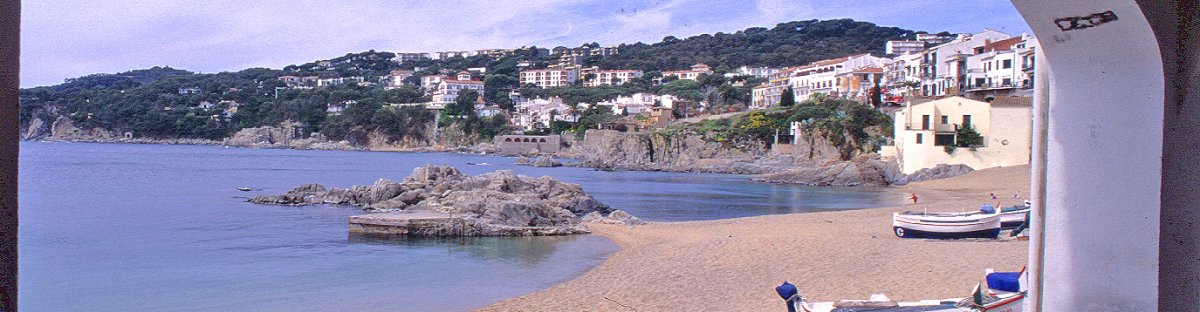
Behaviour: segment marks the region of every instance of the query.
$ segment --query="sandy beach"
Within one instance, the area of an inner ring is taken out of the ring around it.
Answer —
[[[813,301],[831,301],[847,299],[865,299],[872,293],[884,293],[894,300],[909,300],[965,297],[982,278],[984,269],[1018,270],[1026,263],[1028,243],[1008,238],[1006,231],[1002,240],[933,240],[896,238],[891,231],[891,214],[904,210],[957,211],[974,209],[984,202],[1009,206],[1021,201],[1010,197],[1015,193],[1026,198],[1029,188],[1029,166],[980,170],[954,178],[923,182],[895,188],[899,196],[919,195],[919,204],[877,209],[769,216],[696,222],[654,223],[636,227],[592,226],[593,233],[613,239],[621,249],[598,267],[578,278],[532,294],[508,299],[483,309],[489,311],[757,311],[784,310],[783,302],[772,289],[786,280],[798,286],[801,295]],[[995,193],[999,200],[991,200],[988,193]]]

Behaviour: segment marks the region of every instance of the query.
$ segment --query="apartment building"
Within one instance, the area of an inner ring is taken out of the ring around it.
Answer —
[[[591,76],[590,79],[585,79],[584,85],[590,87],[596,87],[606,85],[618,86],[632,80],[643,76],[643,72],[639,70],[600,70],[594,67],[583,72],[582,73],[583,76]]]
[[[552,67],[552,68],[536,70],[524,70],[520,72],[520,77],[519,81],[521,86],[529,85],[533,85],[539,88],[547,88],[567,86],[571,85],[580,78],[580,70],[576,67]]]
[[[709,75],[714,74],[712,70],[709,66],[702,63],[697,63],[699,64],[692,65],[689,69],[685,70],[671,71],[666,71],[662,72],[663,78],[667,77],[672,76],[676,77],[682,80],[697,80],[701,74]]]
[[[441,80],[432,94],[432,103],[444,105],[450,103],[454,103],[457,99],[459,92],[466,90],[473,90],[482,95],[484,91],[484,83],[478,79],[474,79],[469,72],[464,71],[459,73],[453,78],[446,78]]]

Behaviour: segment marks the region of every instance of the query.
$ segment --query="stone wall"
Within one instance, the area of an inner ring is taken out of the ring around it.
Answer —
[[[494,137],[494,144],[501,154],[508,155],[539,154],[551,154],[556,153],[561,149],[562,139],[560,135],[502,135]]]

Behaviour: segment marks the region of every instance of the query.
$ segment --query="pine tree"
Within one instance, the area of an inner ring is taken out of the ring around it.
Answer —
[[[782,95],[781,94],[780,106],[785,107],[793,107],[796,103],[795,99],[795,95],[792,86],[788,86],[784,91]]]

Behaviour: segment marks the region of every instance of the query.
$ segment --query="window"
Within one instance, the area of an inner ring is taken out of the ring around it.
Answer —
[[[917,133],[916,136],[916,144],[923,144],[923,134],[921,133]]]
[[[929,130],[930,120],[930,115],[923,115],[922,118],[922,126],[921,130]]]
[[[963,115],[962,120],[962,124],[965,128],[965,126],[970,126],[971,124],[971,115]]]
[[[1004,69],[1008,69],[1012,67],[1012,60],[1003,60],[1003,64],[1002,68]]]
[[[941,124],[944,124],[942,125],[948,124],[948,116],[943,115],[942,117],[941,115]]]
[[[951,133],[945,134],[935,134],[935,140],[934,145],[937,146],[955,145],[956,137],[955,139],[955,134]]]

